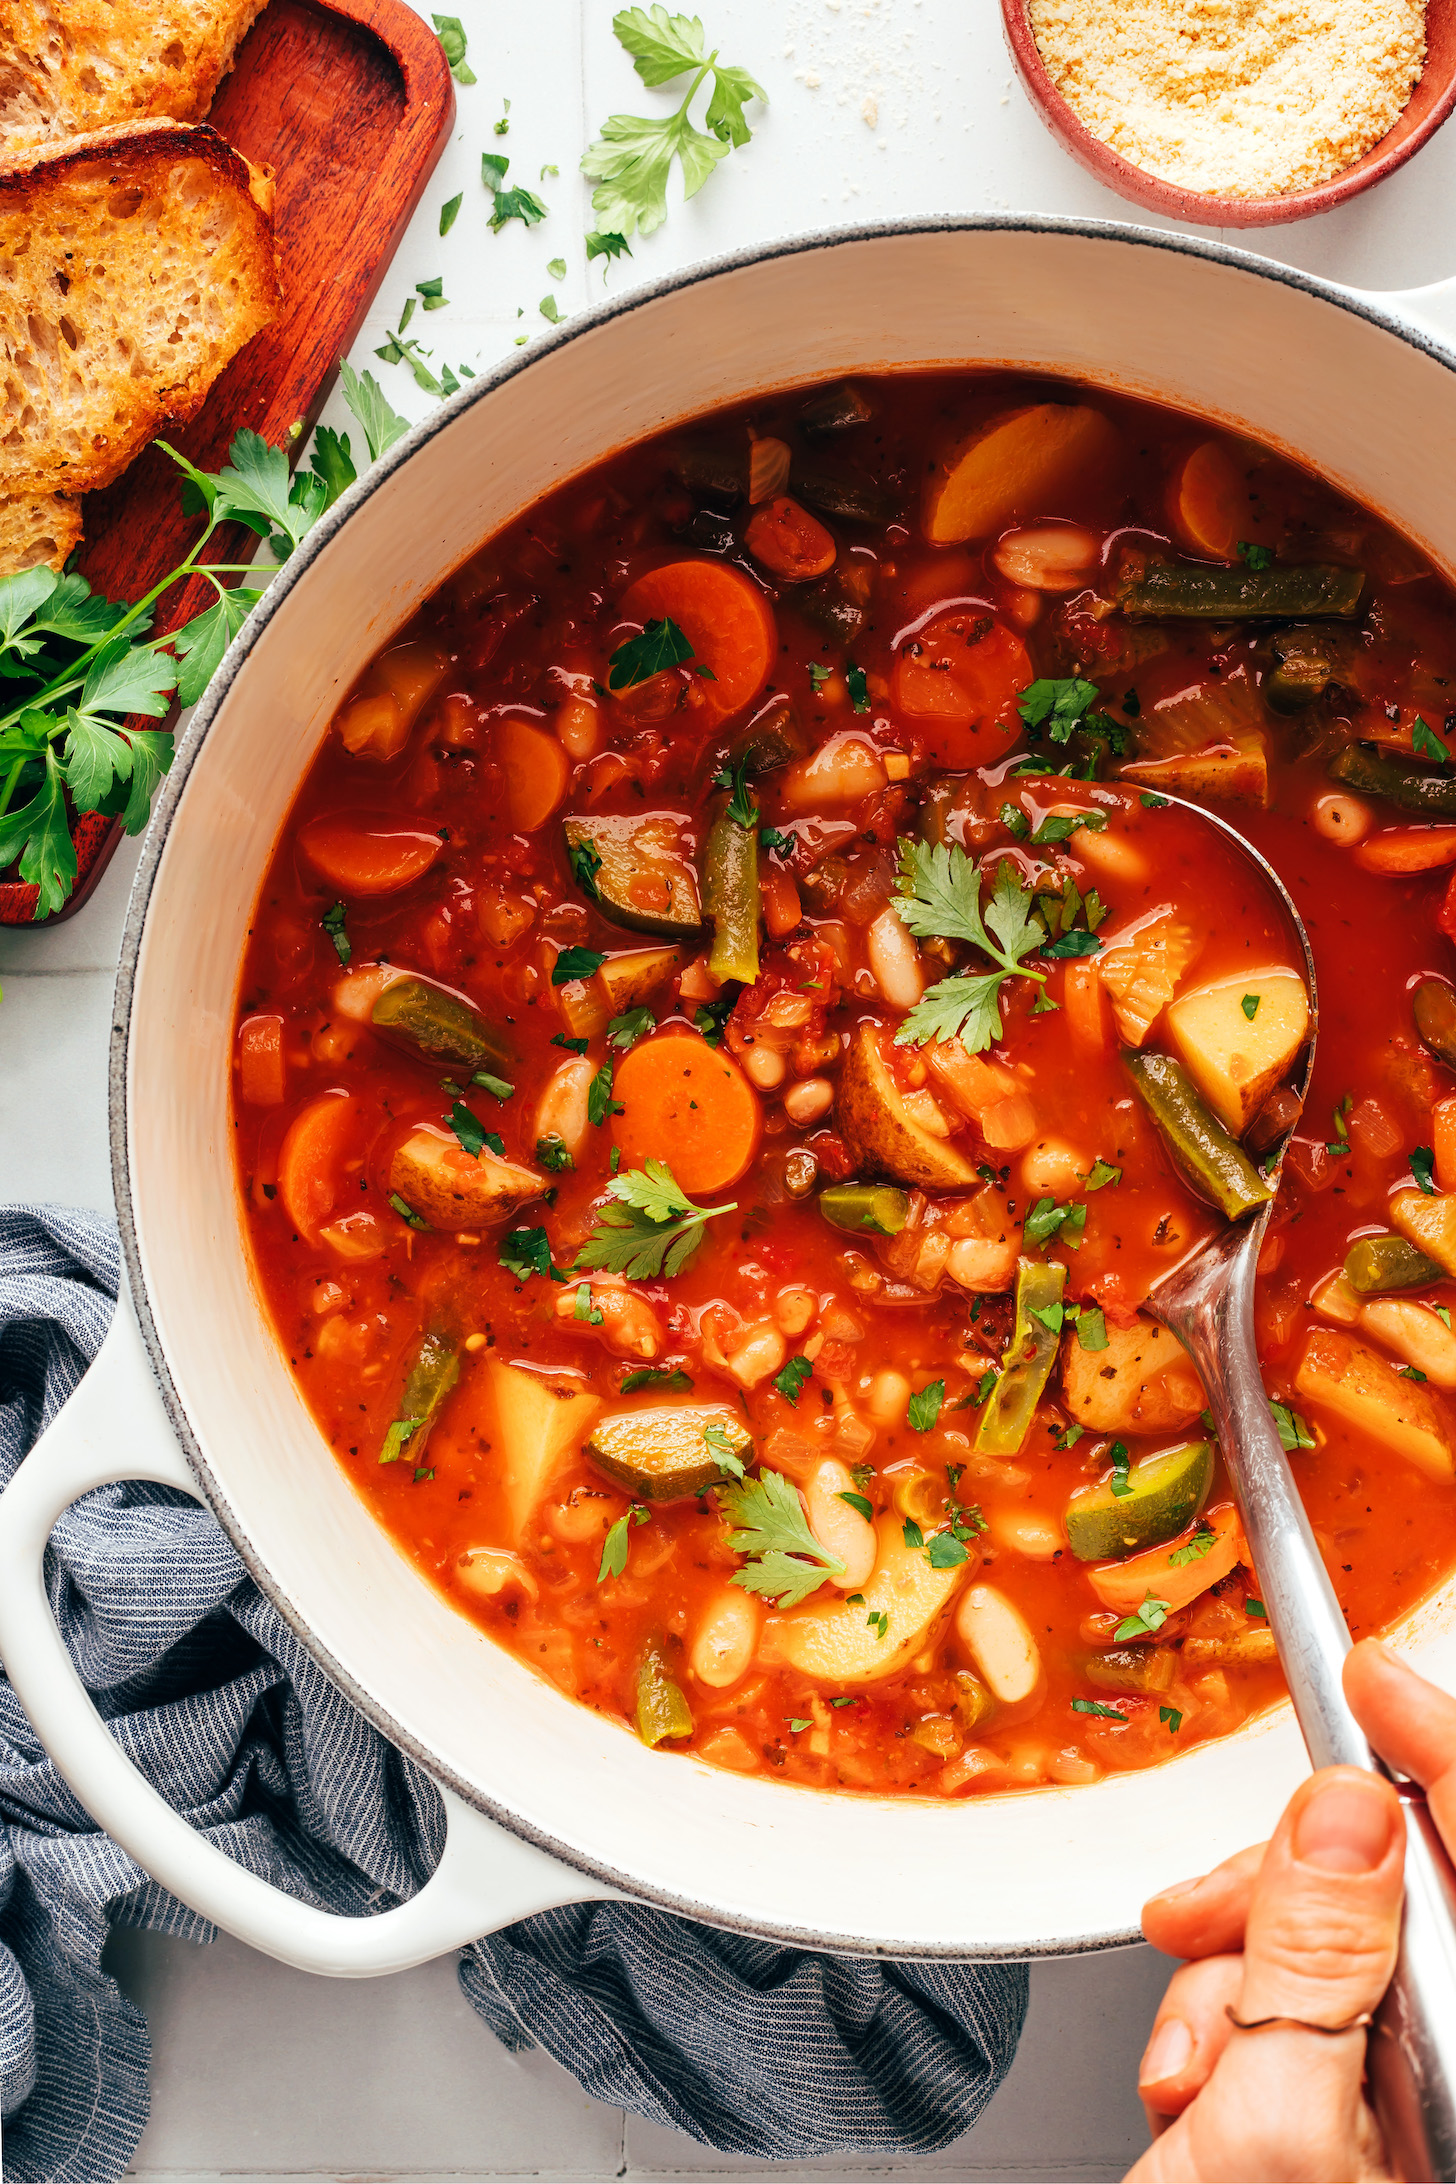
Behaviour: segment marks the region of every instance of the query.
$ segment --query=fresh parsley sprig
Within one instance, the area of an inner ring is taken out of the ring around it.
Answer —
[[[737,1208],[735,1203],[707,1209],[688,1199],[665,1164],[649,1157],[643,1169],[631,1168],[613,1178],[607,1185],[608,1203],[598,1209],[595,1230],[578,1249],[572,1271],[598,1269],[622,1274],[629,1279],[649,1279],[664,1274],[670,1278],[680,1273],[702,1242],[707,1221]]]
[[[1046,927],[1035,908],[1033,894],[1019,880],[1015,866],[1006,858],[998,862],[990,901],[982,915],[981,890],[984,871],[957,844],[929,846],[903,837],[900,843],[899,894],[893,905],[912,935],[965,941],[993,960],[996,970],[957,974],[933,984],[909,1012],[897,1035],[897,1043],[918,1045],[958,1037],[971,1054],[986,1050],[1004,1035],[999,993],[1007,978],[1019,974],[1045,985],[1046,974],[1021,960],[1047,941]]]
[[[632,688],[655,675],[694,658],[694,646],[670,616],[648,621],[640,635],[625,642],[610,656],[607,688],[614,693]]]
[[[824,1549],[808,1526],[797,1490],[782,1474],[766,1470],[755,1479],[720,1489],[720,1506],[732,1525],[728,1546],[749,1558],[729,1582],[785,1608],[798,1605],[831,1577],[844,1575],[843,1560]]]
[[[654,88],[692,76],[678,110],[665,117],[612,114],[582,158],[582,171],[595,185],[591,203],[601,222],[595,238],[601,250],[611,241],[653,232],[667,218],[666,187],[674,158],[680,162],[685,198],[694,196],[722,159],[751,140],[743,109],[752,98],[768,103],[763,89],[744,69],[721,62],[717,49],[707,52],[699,18],[671,14],[659,3],[647,10],[634,6],[613,17],[613,31],[646,86]],[[693,100],[709,76],[713,83],[701,130],[688,119]]]

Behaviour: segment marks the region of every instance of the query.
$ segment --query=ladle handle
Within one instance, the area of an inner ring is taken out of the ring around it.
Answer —
[[[1253,1292],[1261,1233],[1230,1231],[1227,1250],[1208,1259],[1203,1279],[1179,1280],[1177,1297],[1157,1308],[1189,1350],[1206,1391],[1294,1708],[1314,1766],[1352,1764],[1388,1775],[1343,1699],[1342,1667],[1351,1639],[1308,1520],[1264,1390],[1254,1339]],[[1406,1893],[1399,1958],[1369,2041],[1367,2065],[1375,2105],[1395,2172],[1406,2180],[1456,2179],[1456,1874],[1418,1786],[1396,1781],[1407,1819]]]

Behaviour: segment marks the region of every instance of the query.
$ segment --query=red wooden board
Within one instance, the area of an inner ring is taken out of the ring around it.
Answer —
[[[454,116],[454,88],[440,43],[426,22],[401,0],[272,0],[242,45],[207,119],[250,160],[276,169],[275,225],[284,301],[278,320],[243,349],[216,382],[196,419],[168,439],[205,470],[220,467],[235,431],[247,425],[275,446],[302,447],[294,425],[312,426],[424,189]],[[80,569],[95,588],[116,599],[134,599],[180,560],[198,534],[198,520],[181,514],[178,472],[164,455],[148,449],[113,487],[87,497]],[[75,824],[78,884],[53,923],[74,913],[88,897],[120,837],[120,821],[87,814]],[[211,601],[211,585],[199,578],[167,595],[157,627],[175,629]],[[0,925],[33,922],[36,888],[0,880]],[[222,562],[247,559],[253,535],[238,525],[220,527],[208,556]]]

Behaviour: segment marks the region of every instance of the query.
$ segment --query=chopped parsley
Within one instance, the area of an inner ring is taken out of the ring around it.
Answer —
[[[591,839],[584,839],[568,844],[568,860],[574,879],[581,890],[593,902],[600,900],[595,878],[602,868],[602,860]]]
[[[379,1459],[381,1464],[397,1461],[403,1456],[408,1443],[423,1422],[422,1415],[395,1420],[389,1427],[381,1447]]]
[[[573,1157],[562,1139],[556,1133],[550,1133],[537,1140],[535,1155],[538,1164],[550,1172],[571,1172],[574,1168]]]
[[[918,1432],[925,1432],[934,1427],[939,1417],[945,1395],[945,1380],[941,1378],[930,1382],[922,1389],[913,1393],[909,1401],[907,1415],[909,1427]]]
[[[751,799],[747,783],[749,757],[746,753],[735,765],[723,767],[713,778],[715,787],[729,791],[728,816],[736,825],[746,831],[756,826],[760,814]]]
[[[1316,1443],[1308,1422],[1296,1409],[1279,1402],[1271,1401],[1270,1407],[1282,1446],[1287,1451],[1315,1448]]]
[[[577,946],[569,946],[559,953],[552,967],[551,982],[554,988],[593,977],[606,961],[606,953]]]
[[[694,659],[694,647],[680,628],[668,616],[658,620],[649,620],[641,634],[627,641],[612,654],[609,663],[608,686],[613,693],[634,687],[661,672]]]
[[[1114,1440],[1109,1451],[1113,1468],[1110,1486],[1113,1496],[1121,1498],[1130,1495],[1132,1491],[1129,1474],[1130,1454],[1127,1446],[1119,1440]]]
[[[1094,1159],[1093,1167],[1085,1179],[1085,1188],[1089,1192],[1117,1185],[1121,1181],[1123,1170],[1119,1167],[1110,1165],[1099,1156]]]
[[[1267,1613],[1264,1602],[1251,1596],[1245,1599],[1245,1612],[1249,1618],[1267,1620]]]
[[[710,1421],[702,1430],[702,1440],[723,1471],[740,1481],[744,1478],[745,1473],[743,1461],[723,1425],[716,1421]]]
[[[594,1126],[600,1126],[610,1114],[623,1111],[619,1103],[615,1103],[612,1098],[614,1068],[612,1062],[605,1062],[593,1077],[588,1088],[588,1121]]]
[[[1073,1249],[1079,1248],[1086,1223],[1087,1209],[1083,1203],[1061,1205],[1048,1196],[1038,1200],[1026,1218],[1024,1226],[1024,1239],[1027,1245],[1042,1245],[1056,1239]]]
[[[1170,1565],[1180,1567],[1201,1559],[1216,1545],[1216,1533],[1204,1526],[1185,1545],[1172,1551],[1167,1558]]]
[[[1260,1004],[1261,995],[1256,994],[1246,994],[1242,996],[1240,1005],[1245,1018],[1252,1021],[1256,1015]]]
[[[1170,1603],[1156,1599],[1150,1592],[1145,1596],[1140,1611],[1119,1623],[1114,1634],[1116,1642],[1155,1634],[1166,1621]]]
[[[862,1493],[840,1490],[836,1497],[851,1507],[867,1521],[872,1521],[874,1514],[873,1505]]]
[[[585,1038],[575,1038],[558,1033],[553,1035],[550,1043],[580,1056],[587,1053],[590,1041]]]
[[[710,1002],[699,1004],[694,1013],[694,1025],[710,1047],[718,1047],[721,1043],[727,1019],[732,1013],[735,1004],[732,998],[725,997]]]
[[[414,1211],[398,1193],[391,1192],[388,1201],[393,1210],[413,1229],[419,1231],[428,1231],[431,1225],[420,1215]]]
[[[1183,1715],[1178,1709],[1165,1705],[1159,1705],[1159,1721],[1168,1727],[1170,1734],[1176,1735],[1182,1727]]]
[[[1275,554],[1273,549],[1259,544],[1241,540],[1237,542],[1236,550],[1239,556],[1251,571],[1258,573],[1268,569],[1274,562]]]
[[[1435,1186],[1433,1174],[1434,1164],[1434,1155],[1431,1147],[1417,1146],[1410,1155],[1410,1170],[1420,1189],[1426,1194],[1435,1195]]]
[[[594,1304],[590,1282],[583,1282],[578,1285],[575,1301],[573,1317],[576,1322],[596,1326],[604,1325],[604,1313]]]
[[[1415,755],[1428,758],[1439,764],[1449,761],[1451,754],[1449,746],[1433,731],[1421,716],[1417,715],[1412,728],[1413,748]]]
[[[1071,1708],[1074,1712],[1123,1723],[1127,1719],[1120,1710],[1102,1702],[1077,1697],[1070,1700]]]
[[[666,1164],[649,1158],[642,1169],[632,1168],[612,1178],[607,1187],[607,1203],[597,1209],[595,1229],[580,1248],[573,1263],[573,1270],[603,1269],[637,1280],[678,1274],[700,1246],[708,1220],[736,1209],[736,1202],[713,1208],[700,1207],[686,1197]]]
[[[813,1367],[808,1359],[799,1355],[790,1358],[783,1367],[772,1379],[772,1385],[791,1405],[796,1405],[805,1385],[812,1375]]]
[[[329,935],[341,966],[347,967],[352,958],[352,947],[346,929],[347,906],[341,901],[332,905],[322,916],[320,922],[324,931]]]
[[[684,1392],[691,1391],[694,1385],[692,1378],[681,1367],[669,1369],[653,1367],[642,1367],[629,1372],[620,1383],[620,1393],[631,1393],[650,1388]]]
[[[870,702],[866,672],[852,663],[846,666],[845,679],[854,712],[861,715],[869,710]]]
[[[457,1101],[445,1118],[463,1151],[472,1158],[478,1159],[489,1140],[494,1139],[491,1149],[499,1146],[502,1157],[504,1152],[503,1141],[492,1133],[488,1133],[475,1115],[462,1102]]]
[[[537,1274],[545,1275],[555,1282],[565,1283],[567,1276],[552,1264],[548,1235],[543,1225],[534,1228],[513,1230],[503,1238],[499,1251],[499,1264],[522,1283]]]
[[[611,1019],[606,1028],[606,1037],[609,1044],[625,1052],[640,1039],[657,1026],[653,1011],[643,1003]]]
[[[761,827],[759,831],[760,846],[767,852],[788,855],[794,851],[796,844],[795,837],[772,827]]]
[[[630,1528],[650,1521],[651,1511],[635,1502],[624,1515],[616,1520],[606,1534],[597,1580],[599,1585],[609,1577],[621,1577],[627,1566]]]
[[[540,198],[528,189],[518,186],[507,189],[502,187],[510,162],[506,156],[487,152],[482,155],[482,181],[494,199],[490,223],[491,230],[498,233],[512,219],[518,220],[528,228],[545,218],[549,209]]]
[[[478,81],[466,61],[467,37],[460,19],[454,16],[435,14],[432,19],[452,75],[457,83],[463,86],[472,86]],[[445,224],[442,217],[441,233],[445,232]],[[458,209],[458,198],[455,202]]]

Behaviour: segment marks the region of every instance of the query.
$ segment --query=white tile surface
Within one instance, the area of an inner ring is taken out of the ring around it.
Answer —
[[[207,1952],[159,1937],[123,1935],[115,1945],[118,1969],[149,2015],[155,2043],[154,2112],[134,2172],[148,2179],[432,2178],[745,2175],[753,2170],[595,2104],[544,2057],[507,2057],[461,1999],[450,1962],[362,1985],[311,1981],[224,1940]],[[667,225],[609,273],[613,291],[719,251],[819,226],[934,210],[1017,209],[1147,222],[1080,171],[1053,142],[1013,81],[994,0],[702,0],[710,40],[758,76],[771,96],[749,149],[733,155],[689,206],[674,199]],[[669,94],[644,92],[612,36],[606,0],[534,0],[523,8],[458,0],[479,85],[460,90],[458,124],[353,356],[379,376],[395,406],[415,418],[432,406],[407,373],[372,357],[416,282],[441,273],[450,306],[410,324],[440,361],[480,368],[546,327],[538,306],[548,292],[570,313],[607,285],[601,263],[587,269],[580,237],[594,222],[576,165],[586,141],[610,111],[665,108]],[[137,845],[125,844],[81,916],[48,932],[0,931],[0,1195],[109,1206],[105,1088],[111,981]],[[1168,1967],[1146,1950],[1035,1967],[1030,2025],[1013,2073],[978,2130],[944,2155],[891,2172],[971,2178],[1117,2177],[1143,2141],[1131,2070]],[[1456,129],[1449,129],[1383,188],[1314,223],[1228,236],[1231,242],[1355,286],[1396,290],[1444,279],[1456,256],[1446,211],[1456,179]],[[513,172],[551,207],[543,225],[489,233],[478,159],[483,149],[509,152]],[[465,202],[449,237],[438,236],[439,206],[459,190]],[[884,2166],[834,2162],[808,2173],[885,2174]],[[508,137],[491,134],[505,96],[512,100]],[[325,415],[346,430],[351,422],[336,396]],[[557,255],[568,261],[560,283],[545,270]]]

